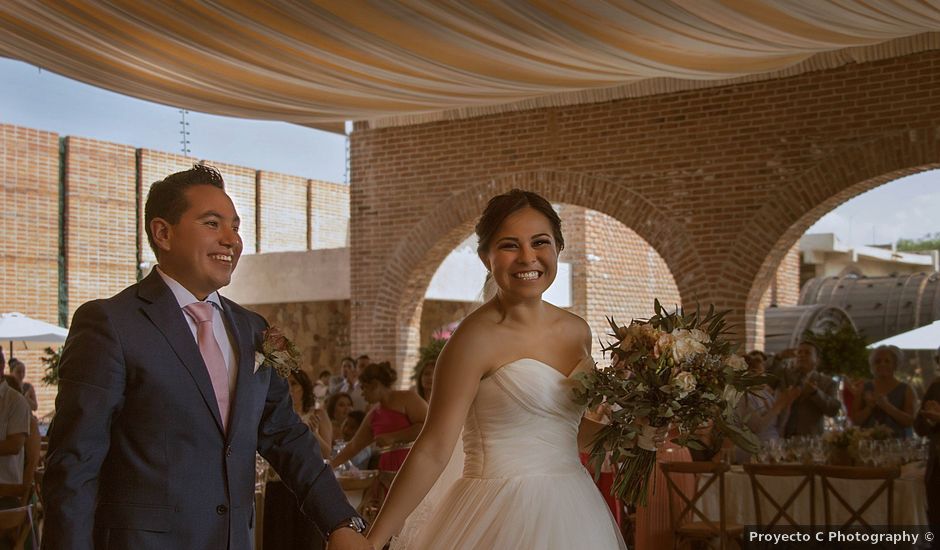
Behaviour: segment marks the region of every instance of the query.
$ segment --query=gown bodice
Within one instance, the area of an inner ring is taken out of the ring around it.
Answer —
[[[500,478],[539,475],[567,475],[582,468],[578,454],[577,435],[584,408],[573,399],[573,391],[578,383],[573,376],[591,363],[587,357],[567,376],[551,366],[535,359],[523,358],[504,365],[480,382],[478,392],[469,410],[464,429],[463,441],[465,455],[464,476],[474,478]]]

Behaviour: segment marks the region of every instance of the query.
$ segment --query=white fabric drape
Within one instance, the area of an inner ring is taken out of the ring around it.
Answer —
[[[375,126],[481,114],[536,106],[608,99],[668,91],[782,70],[807,70],[940,47],[940,2],[929,0],[549,0],[483,2],[320,0],[315,2],[232,0],[210,2],[66,1],[12,0],[0,3],[0,55],[20,59],[65,76],[136,97],[217,114],[289,121],[338,129],[343,120],[369,120]]]

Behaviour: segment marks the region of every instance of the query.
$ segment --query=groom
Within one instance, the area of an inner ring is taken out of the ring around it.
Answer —
[[[59,389],[54,420],[49,430],[49,451],[42,489],[46,514],[42,542],[45,549],[250,549],[254,522],[255,452],[260,452],[297,496],[302,509],[328,538],[331,550],[372,549],[361,534],[363,526],[319,452],[318,442],[293,411],[287,382],[270,368],[256,368],[255,355],[266,323],[263,318],[218,295],[218,289],[228,284],[243,247],[238,232],[239,219],[218,172],[203,165],[171,175],[151,186],[145,209],[145,228],[159,265],[144,279],[111,298],[86,303],[75,312],[59,367]]]

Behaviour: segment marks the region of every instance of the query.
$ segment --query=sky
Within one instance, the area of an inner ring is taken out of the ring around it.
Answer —
[[[181,152],[181,116],[177,107],[162,105],[129,97],[75,81],[18,61],[0,58],[0,122],[76,136],[96,139],[168,152]],[[187,115],[190,155],[197,159],[204,159],[339,183],[345,183],[346,137],[289,123],[242,119],[191,112]]]
[[[0,122],[169,152],[180,152],[180,109],[125,96],[71,80],[18,61],[0,58]],[[346,183],[346,137],[283,122],[248,120],[191,112],[187,115],[191,156],[316,179]],[[808,232],[833,232],[844,244],[853,245],[891,243],[900,238],[916,238],[940,230],[940,169],[896,180],[852,199],[820,219]]]

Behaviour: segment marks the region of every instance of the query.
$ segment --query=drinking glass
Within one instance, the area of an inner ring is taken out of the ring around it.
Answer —
[[[828,455],[828,448],[825,442],[820,438],[815,438],[811,443],[810,449],[811,451],[811,457],[814,464],[823,464],[827,461]]]
[[[869,465],[872,459],[873,443],[871,440],[861,440],[858,444],[858,455],[863,465]]]

